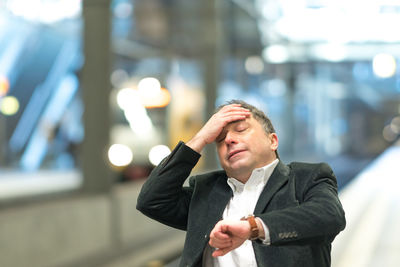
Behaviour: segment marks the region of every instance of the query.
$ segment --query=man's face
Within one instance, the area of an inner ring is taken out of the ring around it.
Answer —
[[[242,180],[238,177],[249,176],[254,169],[267,165],[276,158],[275,151],[278,146],[278,141],[276,133],[267,134],[260,123],[251,115],[248,119],[233,122],[225,126],[223,130],[216,140],[218,154],[221,165],[225,170],[229,176]]]

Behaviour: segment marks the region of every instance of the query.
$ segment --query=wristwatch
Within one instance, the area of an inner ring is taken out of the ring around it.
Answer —
[[[254,240],[258,239],[259,235],[259,231],[258,226],[255,220],[255,216],[253,215],[249,215],[242,218],[241,219],[241,220],[245,220],[249,222],[250,226],[250,235],[249,240]]]

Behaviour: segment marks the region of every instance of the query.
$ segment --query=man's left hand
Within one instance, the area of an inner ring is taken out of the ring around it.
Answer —
[[[238,221],[222,220],[217,223],[212,231],[211,230],[209,245],[217,249],[213,252],[212,256],[215,257],[222,256],[242,245],[250,236],[250,224],[246,221]]]

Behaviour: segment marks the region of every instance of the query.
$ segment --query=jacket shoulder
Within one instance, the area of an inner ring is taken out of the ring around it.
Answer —
[[[289,168],[297,174],[304,174],[312,172],[313,173],[318,173],[325,174],[331,176],[333,175],[333,172],[331,168],[328,164],[324,162],[316,163],[294,162],[291,162],[293,163],[288,164]]]

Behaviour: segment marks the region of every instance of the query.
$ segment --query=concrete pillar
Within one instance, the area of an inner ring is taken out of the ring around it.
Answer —
[[[107,150],[109,143],[110,115],[109,100],[109,95],[111,86],[110,81],[110,43],[111,25],[110,10],[111,0],[82,0],[84,21],[83,34],[83,46],[85,62],[82,73],[82,86],[84,106],[84,121],[85,137],[82,148],[82,164],[84,179],[84,190],[90,192],[101,192],[110,191],[112,180],[110,168],[107,164]]]
[[[221,73],[221,66],[223,58],[223,51],[225,39],[224,36],[224,32],[222,23],[224,14],[224,1],[218,0],[205,0],[205,10],[208,14],[208,22],[203,24],[203,30],[205,38],[205,44],[202,50],[203,56],[202,56],[204,63],[204,74],[206,101],[206,119],[210,118],[214,112],[218,86],[220,81]],[[205,169],[211,170],[218,167],[215,144],[206,146],[204,151],[205,157]]]
[[[0,167],[4,167],[6,164],[6,157],[5,157],[8,145],[7,143],[6,128],[6,120],[5,115],[0,114]]]

